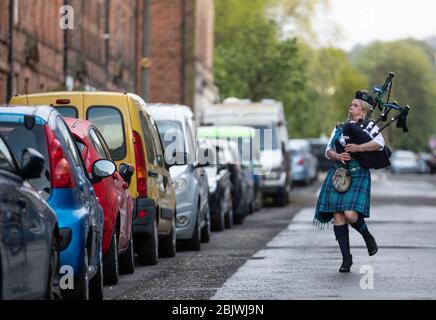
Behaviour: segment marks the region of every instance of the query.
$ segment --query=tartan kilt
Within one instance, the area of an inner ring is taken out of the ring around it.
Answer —
[[[371,185],[371,177],[369,169],[367,169],[360,167],[357,170],[351,171],[351,185],[349,190],[344,193],[340,193],[335,190],[332,182],[332,178],[336,169],[334,167],[329,170],[320,192],[316,209],[314,221],[315,224],[325,224],[331,222],[333,218],[333,213],[349,211],[354,211],[366,218],[370,218]]]

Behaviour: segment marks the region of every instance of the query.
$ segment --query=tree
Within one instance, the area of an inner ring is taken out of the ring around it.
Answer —
[[[290,120],[295,116],[292,112],[297,104],[303,104],[307,90],[307,61],[300,54],[298,42],[295,38],[283,40],[279,39],[279,27],[276,22],[268,17],[265,9],[273,2],[265,0],[244,1],[234,0],[220,0],[217,4],[215,59],[215,79],[222,97],[236,96],[242,98],[248,98],[254,101],[270,98],[282,101],[285,106],[285,111]]]
[[[424,45],[414,41],[404,40],[385,43],[376,42],[361,50],[355,57],[354,65],[368,77],[371,87],[382,84],[388,73],[392,71],[396,74],[392,98],[402,105],[409,104],[413,107],[409,117],[409,133],[404,134],[392,125],[384,134],[393,148],[405,148],[417,151],[426,150],[428,138],[435,133],[436,113],[436,75],[434,71],[434,64]]]

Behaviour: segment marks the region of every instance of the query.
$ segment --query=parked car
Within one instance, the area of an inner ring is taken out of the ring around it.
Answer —
[[[431,158],[431,159],[428,160],[428,164],[430,168],[430,172],[431,174],[435,174],[436,172],[436,154],[433,154]]]
[[[233,224],[232,185],[231,180],[230,163],[230,159],[226,159],[226,154],[230,154],[230,150],[225,150],[225,145],[216,145],[214,140],[200,139],[199,145],[200,143],[199,152],[200,156],[199,161],[208,164],[205,168],[208,177],[209,193],[209,203],[211,222],[211,227],[213,231],[221,231],[227,228],[231,228]]]
[[[229,169],[231,174],[232,192],[233,220],[234,224],[242,224],[246,217],[250,212],[249,201],[253,198],[252,185],[253,187],[252,175],[247,175],[241,165],[238,155],[238,147],[237,142],[225,140],[218,140],[218,144],[225,145],[224,152],[226,153],[225,157],[229,159]]]
[[[273,197],[276,203],[281,206],[286,206],[289,201],[291,189],[290,162],[287,147],[288,139],[288,131],[282,102],[267,99],[260,102],[254,102],[232,98],[227,98],[222,105],[221,103],[205,109],[203,122],[208,126],[225,126],[232,125],[253,127],[256,131],[256,140],[260,145],[260,157],[264,173],[264,178],[262,181],[262,192],[264,196]]]
[[[209,242],[211,225],[208,201],[208,179],[204,164],[199,164],[197,158],[198,154],[196,136],[196,128],[192,111],[187,106],[167,105],[149,105],[152,114],[155,120],[164,146],[165,154],[165,160],[170,164],[176,163],[180,166],[174,166],[170,168],[171,177],[173,181],[177,198],[177,221],[176,225],[177,235],[177,240],[184,242],[191,250],[200,250],[201,246],[201,242]]]
[[[317,158],[313,155],[311,151],[311,147],[308,140],[295,139],[289,141],[289,145],[291,157],[292,165],[292,178],[294,183],[302,183],[307,186],[318,178],[318,162]]]
[[[143,99],[136,95],[128,93],[96,92],[79,92],[57,92],[16,96],[11,99],[11,104],[50,104],[66,117],[84,119],[93,122],[100,131],[108,145],[111,156],[118,166],[125,162],[135,167],[129,190],[134,202],[133,217],[134,246],[138,256],[138,262],[143,265],[157,265],[159,253],[169,256],[174,256],[176,249],[174,234],[176,199],[168,171],[162,158],[157,152],[158,141],[154,139],[151,115]],[[162,176],[163,171],[166,175]]]
[[[93,179],[89,178],[85,167],[76,144],[68,128],[60,114],[54,109],[50,107],[5,107],[0,109],[0,126],[2,138],[6,141],[15,157],[20,158],[24,149],[32,148],[41,153],[48,160],[40,179],[32,179],[33,186],[39,191],[40,195],[54,210],[58,219],[59,233],[61,241],[60,264],[71,267],[74,272],[74,289],[67,289],[62,292],[66,298],[89,299],[103,299],[102,243],[103,227],[103,210],[95,196],[93,185],[96,179],[102,179],[112,175],[115,170],[114,164],[106,160],[100,160],[94,163],[92,167]]]
[[[427,153],[421,153],[423,152],[419,153],[418,153],[417,157],[418,163],[418,172],[422,174],[427,174],[431,173],[431,162],[433,157],[431,154]]]
[[[0,300],[25,299],[57,299],[61,298],[59,283],[59,243],[57,219],[54,212],[43,198],[39,195],[31,184],[31,179],[39,179],[45,167],[45,159],[39,152],[30,148],[24,149],[21,157],[16,159],[1,136],[4,129],[0,127]]]
[[[415,153],[411,151],[403,150],[398,150],[393,153],[391,160],[391,170],[393,174],[402,173],[418,173],[419,167],[417,157]]]
[[[313,155],[317,158],[318,162],[319,171],[325,172],[329,170],[332,164],[330,160],[325,156],[326,148],[329,141],[328,138],[321,138],[317,139],[309,139],[309,141],[311,149]]]
[[[123,178],[117,171],[110,177],[106,178],[94,184],[95,193],[104,211],[103,244],[102,246],[103,254],[103,272],[105,284],[113,285],[118,283],[119,276],[119,272],[130,274],[134,272],[135,266],[133,246],[132,219],[133,201],[128,190],[129,184],[123,179],[130,180],[134,170],[132,166],[124,163],[122,166],[128,166],[127,170],[123,171],[128,175]],[[92,175],[92,164],[101,159],[112,161],[109,149],[103,137],[97,128],[89,121],[70,118],[64,118],[78,145],[87,170],[88,174]]]
[[[235,197],[234,210],[235,221],[238,222],[240,216],[242,217],[260,207],[263,202],[262,183],[261,175],[260,152],[259,146],[255,144],[255,129],[250,127],[238,126],[211,126],[199,128],[199,136],[211,140],[215,139],[217,142],[233,141],[235,146],[233,149],[232,144],[228,144],[235,160],[230,165],[230,171],[233,173],[231,179],[233,184]]]

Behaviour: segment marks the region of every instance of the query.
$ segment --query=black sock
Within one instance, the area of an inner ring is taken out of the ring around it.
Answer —
[[[350,250],[349,235],[348,224],[346,224],[342,226],[334,226],[334,232],[337,240],[343,257],[346,258],[350,256],[351,255]]]
[[[358,216],[358,220],[354,223],[350,223],[350,225],[364,237],[368,236],[370,234],[366,223],[362,215],[359,214]]]

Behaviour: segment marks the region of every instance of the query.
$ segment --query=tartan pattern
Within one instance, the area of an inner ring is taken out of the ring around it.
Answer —
[[[334,212],[354,211],[366,218],[370,218],[371,185],[371,178],[369,169],[361,168],[351,171],[351,176],[352,182],[349,190],[345,193],[340,193],[335,190],[332,181],[332,177],[336,169],[335,166],[329,170],[326,178],[322,186],[318,200],[317,206],[314,219],[314,223],[318,225],[326,224],[332,221]],[[357,167],[355,161],[351,161],[349,167],[353,168]]]

